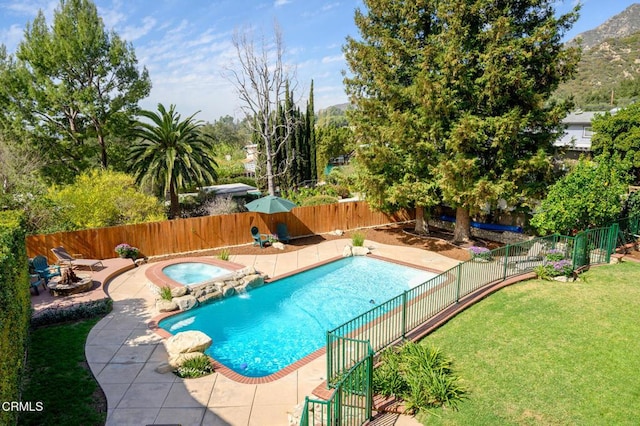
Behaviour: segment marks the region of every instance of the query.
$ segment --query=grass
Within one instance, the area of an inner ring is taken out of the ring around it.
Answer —
[[[101,390],[89,370],[85,360],[84,349],[86,339],[89,332],[99,319],[95,318],[86,320],[41,328],[32,329],[22,401],[31,401],[34,406],[37,401],[43,402],[43,410],[39,412],[24,412],[19,416],[19,425],[104,425],[106,418],[106,412],[98,412],[101,407]]]
[[[420,420],[425,424],[460,425],[528,424],[586,425],[637,424],[640,402],[640,328],[637,321],[640,308],[640,264],[632,262],[595,268],[584,274],[585,281],[570,283],[536,280],[524,282],[504,289],[467,310],[425,339],[426,343],[439,347],[454,360],[454,368],[468,391],[468,398],[460,404],[459,411],[448,410],[438,411],[436,415],[421,415]]]

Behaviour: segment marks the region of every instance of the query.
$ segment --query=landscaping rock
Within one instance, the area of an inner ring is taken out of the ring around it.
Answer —
[[[345,257],[350,257],[353,255],[352,251],[352,247],[350,246],[345,246],[343,252],[342,256]]]
[[[235,287],[234,287],[230,285],[225,285],[222,290],[222,293],[224,297],[228,297],[234,294],[235,294]]]
[[[189,292],[188,291],[187,287],[183,286],[179,287],[175,287],[171,289],[172,298],[173,297],[180,297],[185,295]]]
[[[274,242],[273,244],[272,242],[272,247],[276,249],[283,250],[284,250],[284,244],[281,242]]]
[[[256,288],[261,286],[264,285],[264,280],[262,276],[257,274],[252,274],[254,275],[249,275],[245,276],[243,280],[245,289],[246,288]]]
[[[192,331],[179,332],[165,341],[165,345],[170,359],[173,358],[179,354],[195,352],[203,352],[210,347],[212,343],[212,339],[204,333],[199,331]]]
[[[209,293],[205,295],[199,299],[200,303],[203,303],[211,301],[222,298],[223,296],[221,292],[217,290],[215,292]]]
[[[170,312],[174,311],[178,309],[178,305],[173,300],[171,301],[163,299],[161,299],[156,301],[156,307],[157,311],[161,313],[166,312]]]
[[[198,302],[196,298],[194,296],[190,295],[187,295],[179,297],[173,299],[173,300],[178,306],[181,310],[186,311],[191,309],[196,306],[197,306]]]
[[[351,250],[353,256],[363,256],[370,253],[370,251],[367,247],[363,247],[357,246],[359,247],[352,247]]]

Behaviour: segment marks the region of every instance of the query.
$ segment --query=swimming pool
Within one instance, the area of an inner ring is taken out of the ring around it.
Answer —
[[[218,266],[210,264],[198,262],[185,262],[170,265],[163,268],[162,271],[167,277],[177,282],[187,286],[192,285],[222,277],[234,273],[231,270]]]
[[[439,274],[366,257],[349,257],[277,281],[269,285],[255,289],[248,293],[225,299],[162,320],[158,326],[173,334],[189,330],[199,330],[212,337],[213,343],[206,353],[240,375],[252,377],[263,377],[274,373],[292,364],[322,347],[325,343],[327,331],[369,310],[376,305],[392,298],[414,286],[426,281]]]

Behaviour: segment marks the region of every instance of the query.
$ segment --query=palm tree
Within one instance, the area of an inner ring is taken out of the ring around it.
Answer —
[[[131,170],[134,174],[138,184],[150,183],[152,186],[161,185],[165,194],[169,192],[170,204],[170,217],[175,218],[180,216],[180,207],[178,199],[178,190],[188,185],[201,184],[214,181],[217,177],[212,141],[198,130],[204,123],[193,119],[197,112],[181,122],[180,115],[175,112],[175,105],[171,105],[168,112],[162,104],[158,104],[158,113],[146,110],[140,111],[139,115],[150,120],[150,122],[136,121],[133,131],[133,136],[140,139],[130,148],[128,160]]]

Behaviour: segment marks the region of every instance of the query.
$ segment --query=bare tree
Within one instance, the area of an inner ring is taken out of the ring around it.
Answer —
[[[238,63],[236,67],[228,69],[228,78],[234,86],[242,102],[242,109],[247,118],[252,133],[260,139],[265,161],[265,172],[268,194],[275,195],[275,177],[285,173],[293,158],[289,158],[277,165],[276,158],[291,139],[295,125],[295,119],[284,109],[284,120],[278,120],[276,116],[280,110],[290,90],[293,91],[290,86],[294,80],[294,71],[284,63],[283,58],[285,49],[281,31],[277,23],[274,26],[274,37],[270,43],[263,37],[257,46],[250,30],[236,32],[232,40],[236,52]]]

